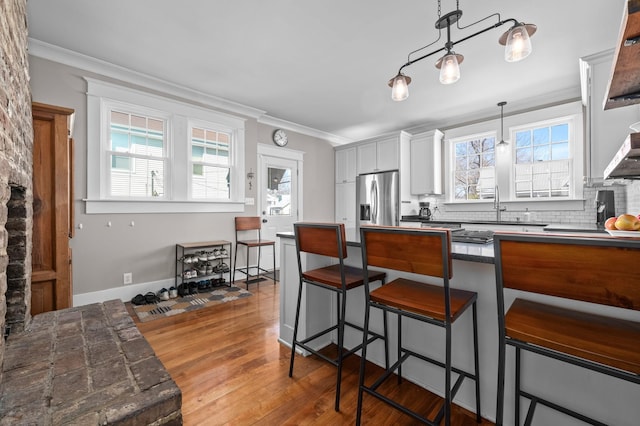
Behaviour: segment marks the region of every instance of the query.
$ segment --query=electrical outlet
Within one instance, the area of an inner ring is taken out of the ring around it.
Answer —
[[[130,272],[123,274],[123,284],[132,284],[132,273]]]

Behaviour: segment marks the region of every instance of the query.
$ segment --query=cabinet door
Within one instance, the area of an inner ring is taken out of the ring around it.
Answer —
[[[414,136],[411,140],[410,145],[410,180],[411,194],[417,195],[430,194],[442,194],[442,170],[441,143],[442,133],[437,130]]]
[[[344,223],[346,228],[355,228],[356,212],[356,187],[355,182],[344,183],[336,184],[335,192],[336,196],[335,205],[335,221]]]
[[[399,142],[397,137],[388,139],[377,142],[377,171],[395,170],[399,169]]]
[[[355,182],[356,172],[356,147],[337,150],[335,152],[335,166],[336,178],[335,183]]]
[[[357,146],[357,174],[370,173],[375,172],[377,168],[377,144],[375,142],[362,145]]]

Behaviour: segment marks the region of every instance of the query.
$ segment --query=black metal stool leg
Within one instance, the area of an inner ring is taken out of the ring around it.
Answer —
[[[402,333],[401,329],[402,319],[402,315],[398,314],[397,315],[398,320],[397,329],[398,340],[397,345],[397,360],[400,360],[402,356]],[[398,384],[402,384],[402,363],[400,363],[398,367],[398,379],[397,377]]]
[[[474,346],[474,357],[475,379],[476,405],[476,420],[479,424],[482,420],[481,416],[480,399],[480,371],[479,364],[478,347],[478,339],[477,316],[477,306],[475,300],[472,306],[473,322]]]
[[[344,330],[345,326],[346,304],[346,292],[337,292],[338,309],[338,356],[337,360],[338,364],[337,369],[337,381],[336,390],[335,411],[339,411],[341,385],[341,381],[343,361]]]
[[[300,312],[303,282],[301,279],[299,283],[299,288],[297,300],[296,313],[294,324],[294,328],[292,340],[290,362],[289,377],[292,377],[295,355],[295,348],[297,340],[297,336],[299,321],[299,316]]]
[[[520,348],[516,346],[515,349],[515,393],[514,391],[515,397],[514,405],[515,411],[515,425],[518,426],[520,425],[519,417],[520,419],[520,369],[521,353]]]
[[[361,352],[358,393],[357,406],[356,426],[361,425],[361,417],[363,397],[364,380],[366,367],[366,357],[368,336],[370,307],[369,295],[367,291],[365,303],[365,314],[363,328],[363,340]],[[386,319],[386,311],[383,310],[385,317]],[[387,353],[387,365],[388,363],[388,351]]]

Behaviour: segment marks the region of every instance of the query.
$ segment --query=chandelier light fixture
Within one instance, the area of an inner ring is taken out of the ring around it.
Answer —
[[[452,50],[454,46],[467,40],[508,23],[513,25],[498,39],[498,43],[505,46],[505,61],[510,62],[516,62],[526,58],[531,53],[532,49],[530,38],[537,30],[536,25],[524,23],[512,18],[502,20],[499,13],[495,13],[466,26],[460,26],[459,21],[463,13],[459,6],[459,0],[456,0],[456,10],[441,16],[441,0],[438,0],[438,17],[435,26],[438,31],[438,37],[434,42],[409,53],[406,63],[401,66],[396,76],[387,83],[392,89],[392,99],[397,102],[407,99],[409,93],[408,86],[411,82],[411,78],[403,74],[403,69],[428,57],[444,52],[444,55],[437,60],[435,65],[440,71],[439,81],[443,84],[452,84],[460,79],[460,65],[464,59],[463,55],[457,53]],[[496,18],[497,22],[457,41],[451,41],[451,31],[452,25],[456,24],[456,28],[460,30],[468,28],[491,18]],[[447,41],[441,48],[412,59],[412,56],[437,43],[440,39],[445,28]]]

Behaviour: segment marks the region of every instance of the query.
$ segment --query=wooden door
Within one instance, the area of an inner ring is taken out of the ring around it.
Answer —
[[[72,307],[71,266],[71,253],[68,240],[71,236],[73,211],[72,188],[72,172],[73,162],[70,133],[70,123],[74,110],[42,104],[32,103],[34,137],[33,160],[33,246],[32,251],[31,310],[32,315],[48,311]]]

